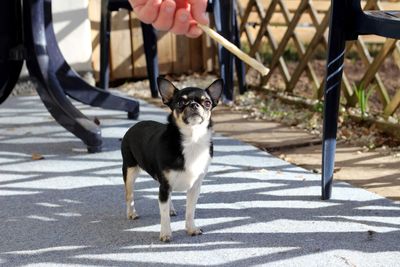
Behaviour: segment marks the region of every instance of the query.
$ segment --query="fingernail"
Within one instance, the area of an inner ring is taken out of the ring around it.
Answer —
[[[205,21],[209,21],[209,17],[208,13],[203,13],[203,15],[202,16]]]
[[[165,7],[167,8],[165,9],[167,13],[172,13],[174,10],[174,8],[170,6],[167,6],[169,7]]]
[[[201,35],[202,31],[200,30],[202,29],[197,28],[193,29],[193,32],[191,32],[195,35]]]
[[[188,15],[186,14],[182,14],[179,16],[179,20],[182,22],[186,22],[188,19]]]

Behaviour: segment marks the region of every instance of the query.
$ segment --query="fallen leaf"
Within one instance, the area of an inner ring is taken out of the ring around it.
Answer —
[[[96,125],[100,125],[100,120],[96,117],[95,116],[93,120]]]
[[[334,169],[334,173],[336,173],[340,171],[341,169],[341,167],[335,167]]]
[[[33,153],[31,156],[32,160],[41,160],[45,158],[42,154],[37,153]]]
[[[312,172],[317,174],[321,174],[322,173],[321,170],[317,169],[312,169]]]

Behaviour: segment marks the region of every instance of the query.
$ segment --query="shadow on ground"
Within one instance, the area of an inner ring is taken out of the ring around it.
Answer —
[[[141,219],[134,221],[125,220],[124,194],[120,168],[119,139],[132,123],[124,119],[125,114],[118,112],[102,114],[100,110],[82,107],[84,112],[98,116],[101,120],[105,146],[102,153],[86,155],[83,145],[51,120],[35,98],[26,99],[34,111],[18,111],[19,104],[25,99],[14,102],[15,107],[0,107],[0,237],[0,264],[6,266],[41,265],[154,266],[177,266],[200,265],[223,266],[251,266],[257,264],[315,266],[381,265],[388,266],[397,264],[400,258],[400,206],[396,203],[344,183],[335,184],[334,198],[330,201],[320,201],[319,177],[238,141],[222,137],[215,137],[215,158],[202,187],[202,192],[196,212],[197,223],[205,232],[202,236],[188,237],[184,231],[185,194],[175,193],[173,199],[179,216],[172,218],[173,243],[163,244],[158,241],[159,229],[159,218],[156,183],[143,173],[137,183],[136,203]],[[166,114],[146,104],[142,109],[150,111],[142,117],[163,120]],[[43,154],[45,159],[33,162],[29,154],[35,151]],[[7,117],[14,114],[14,122],[10,121]],[[26,117],[32,118],[28,123]]]

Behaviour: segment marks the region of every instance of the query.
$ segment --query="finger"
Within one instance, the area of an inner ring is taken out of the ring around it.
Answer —
[[[172,29],[170,31],[176,34],[185,34],[188,32],[189,28],[189,23],[191,18],[190,13],[188,10],[182,9],[176,10],[174,22]]]
[[[140,11],[144,6],[146,4],[146,0],[129,0],[129,2],[132,8],[135,13],[140,13]]]
[[[147,0],[129,0],[129,2],[133,9],[135,9],[137,7],[144,6],[146,4]]]
[[[196,26],[198,25],[190,25],[188,32],[186,35],[187,37],[191,38],[195,38],[199,37],[202,33],[202,30],[198,27]]]
[[[158,30],[165,31],[169,30],[173,25],[174,19],[174,15],[176,6],[175,1],[171,0],[164,0],[161,5],[158,18],[153,22],[153,26]]]
[[[191,14],[196,21],[202,24],[208,25],[209,23],[209,19],[208,14],[206,11],[207,4],[207,0],[188,0],[189,5],[190,3]]]
[[[162,2],[162,0],[147,0],[145,4],[138,4],[142,1],[138,1],[138,3],[136,6],[134,4],[134,10],[140,20],[145,23],[149,24],[154,22],[157,18],[159,13],[159,9]]]

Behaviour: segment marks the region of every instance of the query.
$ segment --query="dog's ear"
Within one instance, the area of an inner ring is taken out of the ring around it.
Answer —
[[[175,92],[176,91],[178,90],[169,80],[159,77],[157,78],[158,88],[158,89],[162,98],[163,103],[167,105],[169,105],[172,99]]]
[[[206,91],[210,96],[212,100],[213,104],[213,108],[217,105],[221,96],[223,88],[223,80],[221,79],[216,79],[207,89],[206,87]]]

